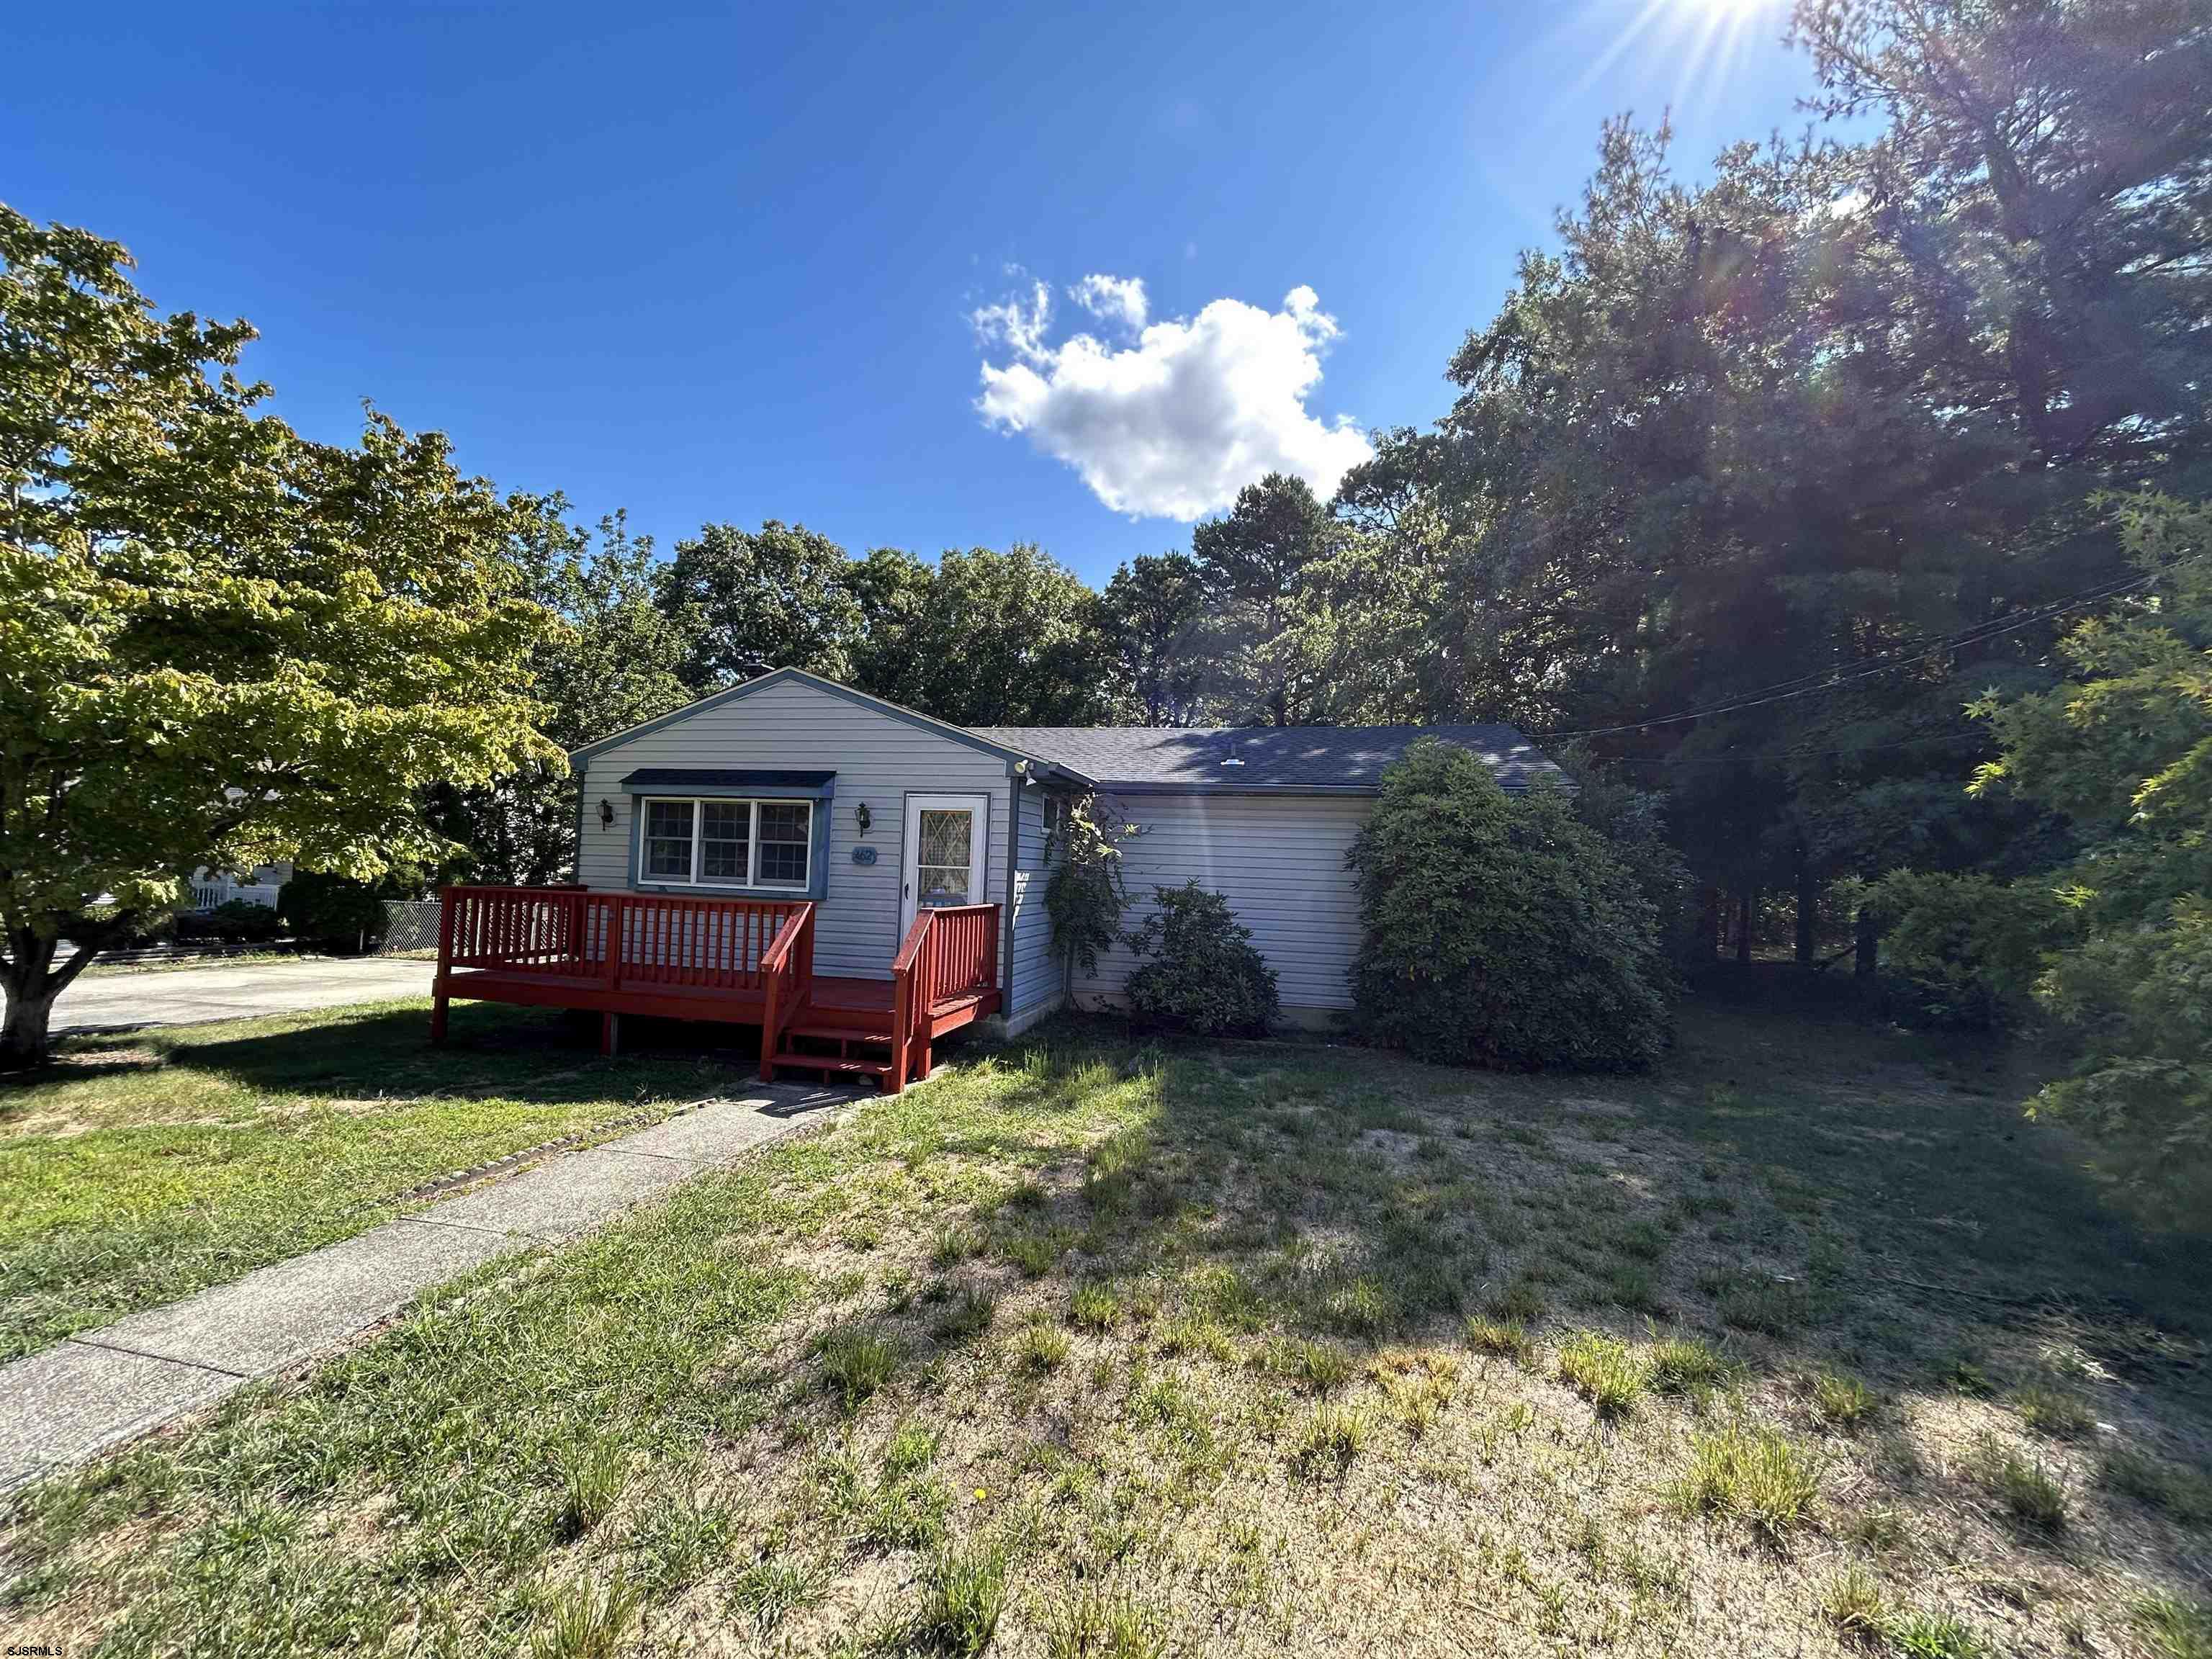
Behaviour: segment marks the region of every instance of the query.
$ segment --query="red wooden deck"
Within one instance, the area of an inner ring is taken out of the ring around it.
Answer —
[[[582,889],[453,886],[442,891],[440,956],[434,987],[433,1041],[445,1040],[448,1001],[457,999],[597,1011],[602,1014],[602,1051],[615,1052],[623,1014],[758,1025],[764,1079],[781,1066],[873,1078],[890,1093],[928,1073],[933,1038],[998,1011],[999,905],[921,911],[883,980],[817,975],[812,970],[815,908],[811,902],[728,900],[586,891]]]

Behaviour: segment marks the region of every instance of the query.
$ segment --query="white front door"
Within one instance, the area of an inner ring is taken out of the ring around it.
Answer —
[[[988,796],[979,794],[918,794],[907,797],[903,840],[900,937],[902,941],[920,908],[945,908],[984,902]]]

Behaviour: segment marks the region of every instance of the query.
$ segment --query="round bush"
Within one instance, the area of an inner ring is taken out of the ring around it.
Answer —
[[[1280,1014],[1276,975],[1251,942],[1251,931],[1237,923],[1224,897],[1191,881],[1181,888],[1155,888],[1156,908],[1127,941],[1143,963],[1127,980],[1126,995],[1139,1018],[1205,1034],[1264,1035]]]
[[[382,900],[372,885],[339,876],[314,872],[296,872],[286,884],[278,900],[282,914],[297,937],[330,949],[350,951],[382,937],[387,924]]]
[[[177,938],[181,941],[252,945],[272,942],[283,931],[283,923],[276,910],[241,900],[232,900],[203,915],[193,914],[179,915],[174,927]]]
[[[1385,774],[1377,805],[1346,857],[1360,881],[1364,938],[1354,967],[1354,1024],[1369,1040],[1437,1061],[1515,1068],[1633,1069],[1650,1063],[1663,1050],[1669,1029],[1671,975],[1664,959],[1654,905],[1605,836],[1578,819],[1565,793],[1543,787],[1517,799],[1506,797],[1486,765],[1465,750],[1425,739]]]

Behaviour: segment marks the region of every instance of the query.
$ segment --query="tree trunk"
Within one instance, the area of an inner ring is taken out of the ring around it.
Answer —
[[[1878,930],[1873,915],[1868,908],[1861,907],[1855,915],[1854,978],[1861,981],[1871,981],[1876,974],[1878,963]]]
[[[1695,938],[1695,954],[1701,963],[1719,957],[1723,931],[1721,893],[1717,886],[1708,884],[1701,888]]]
[[[40,1065],[46,1058],[51,1009],[54,1000],[52,991],[41,995],[18,995],[10,977],[5,991],[5,1015],[0,1021],[0,1073],[27,1070]]]
[[[1752,948],[1752,936],[1756,902],[1756,890],[1748,888],[1739,894],[1735,957],[1738,965],[1747,967],[1751,962]]]
[[[4,1004],[4,1014],[0,1014],[0,1073],[29,1069],[43,1063],[47,1056],[51,1012],[57,997],[91,961],[97,950],[82,944],[60,971],[50,971],[58,942],[22,928],[9,933],[7,957],[0,962],[0,1004]]]
[[[1795,961],[1801,969],[1810,969],[1814,963],[1816,922],[1820,889],[1808,856],[1802,843],[1796,848],[1795,865],[1796,902],[1795,906]]]

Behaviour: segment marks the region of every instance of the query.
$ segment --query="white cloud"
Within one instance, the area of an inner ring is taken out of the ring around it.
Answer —
[[[1043,282],[1031,282],[1027,295],[1016,291],[997,304],[982,307],[969,315],[971,323],[984,343],[1002,342],[1024,361],[1041,362],[1047,356],[1042,342],[1050,320],[1052,304],[1049,289]],[[1007,267],[1008,276],[1023,275],[1018,267]]]
[[[1133,344],[1116,349],[1085,332],[1048,345],[1052,299],[1043,283],[1030,283],[1028,291],[973,313],[972,320],[987,343],[1004,345],[1012,361],[983,363],[978,410],[990,426],[1027,435],[1038,450],[1075,468],[1101,501],[1116,512],[1188,521],[1232,505],[1237,491],[1270,471],[1297,474],[1326,499],[1349,468],[1371,457],[1371,445],[1347,417],[1328,424],[1308,411],[1304,401],[1322,377],[1321,358],[1340,331],[1310,286],[1293,289],[1275,312],[1228,298],[1214,300],[1193,316],[1143,325]],[[1146,313],[1141,281],[1093,275],[1071,293],[1085,309],[1134,330]]]
[[[1148,316],[1148,300],[1142,278],[1122,278],[1103,274],[1090,274],[1069,291],[1070,297],[1085,310],[1103,322],[1117,323],[1133,333],[1143,330]]]

